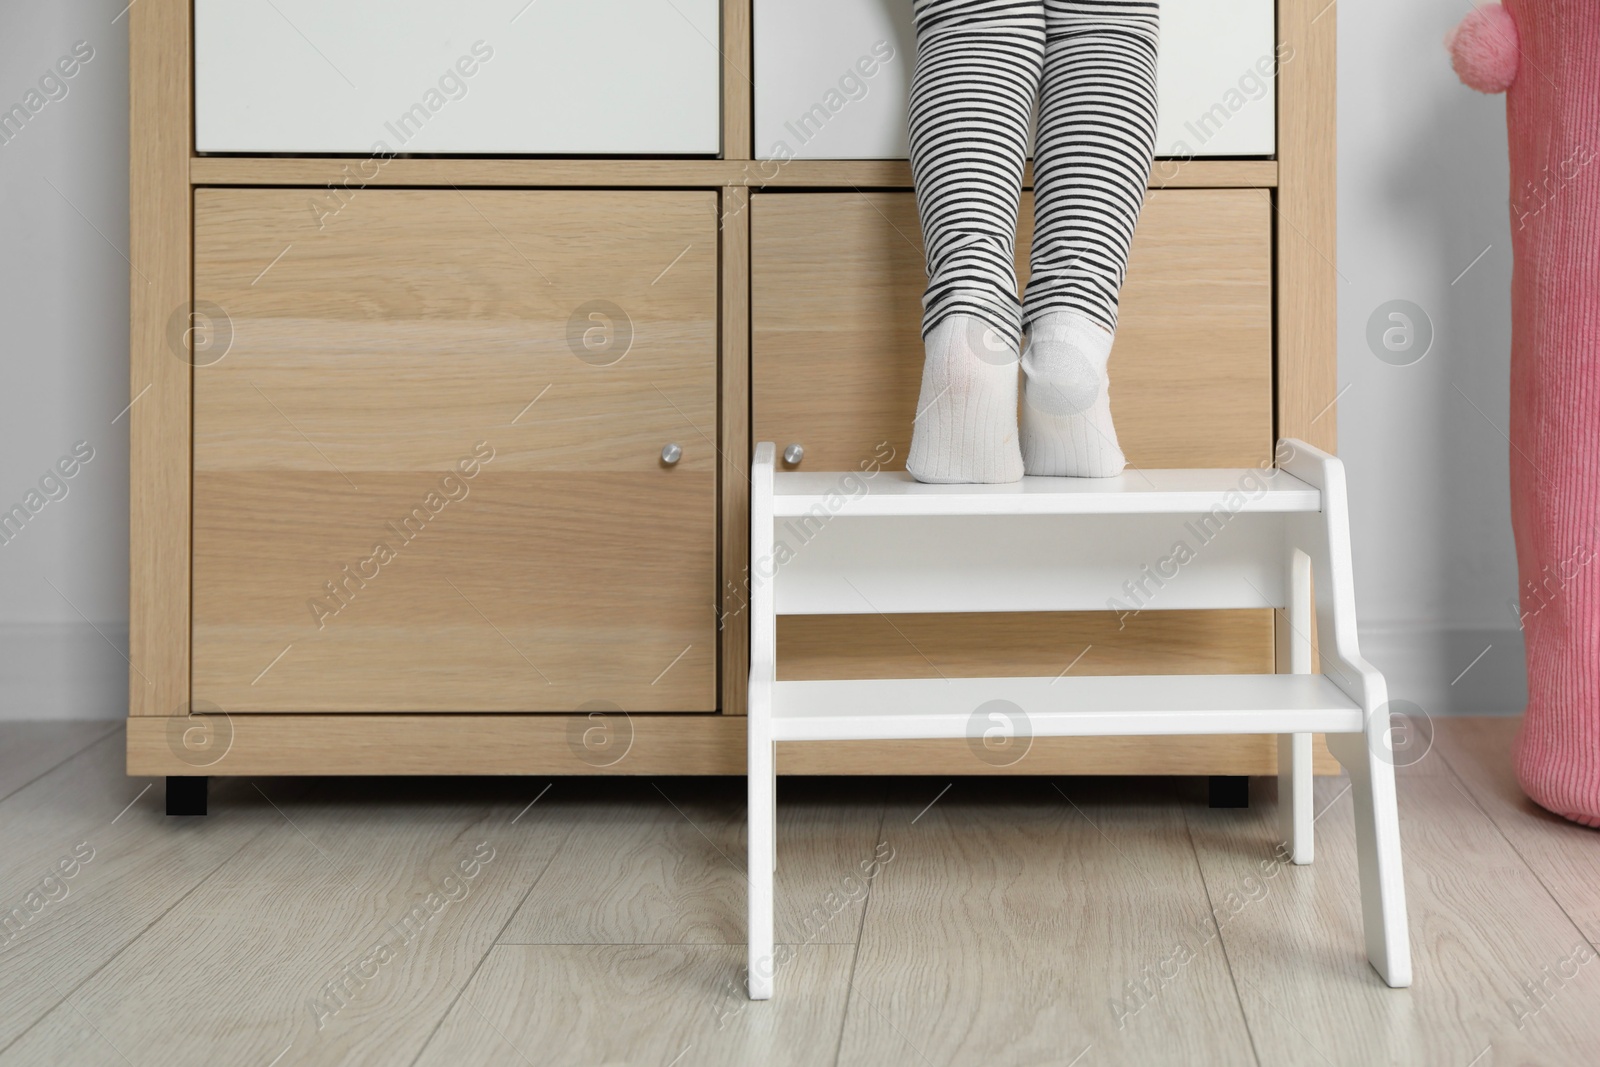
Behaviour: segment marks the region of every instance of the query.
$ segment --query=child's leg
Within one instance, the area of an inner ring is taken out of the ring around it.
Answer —
[[[928,349],[907,469],[919,480],[942,482],[1005,482],[1020,479],[1023,467],[1017,437],[1017,348],[1022,324],[1014,265],[1014,242],[1030,109],[1037,89],[1045,37],[1042,3],[999,0],[916,0],[914,9],[918,54],[910,92],[911,158],[926,251],[929,284],[924,299],[923,335]]]
[[[1030,342],[1022,361],[1025,380],[1020,442],[1028,474],[1101,477],[1119,474],[1126,464],[1112,424],[1106,367],[1117,319],[1118,294],[1125,275],[1130,246],[1148,182],[1155,139],[1158,6],[1153,0],[1046,0],[1047,35],[1035,156],[1035,229],[1025,307]]]

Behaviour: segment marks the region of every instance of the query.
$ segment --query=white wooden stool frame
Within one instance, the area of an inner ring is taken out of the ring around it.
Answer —
[[[773,443],[757,444],[752,467],[748,737],[748,993],[765,1000],[774,994],[775,747],[778,741],[970,738],[978,709],[997,699],[1015,707],[1029,736],[1278,734],[1281,830],[1294,864],[1312,862],[1312,734],[1322,732],[1351,779],[1367,957],[1388,986],[1409,986],[1411,969],[1385,680],[1358,652],[1344,469],[1338,459],[1297,439],[1282,440],[1271,469],[1131,471],[1115,479],[1026,478],[1011,485],[923,485],[901,472],[775,472]],[[1217,609],[1263,607],[1285,610],[1292,642],[1287,673],[1262,675],[1068,676],[1048,678],[776,680],[776,622],[778,614]],[[1320,669],[1312,674],[1313,577]]]

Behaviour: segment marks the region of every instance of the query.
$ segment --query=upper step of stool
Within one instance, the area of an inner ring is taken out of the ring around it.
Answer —
[[[777,472],[774,476],[773,517],[802,516],[819,506],[828,512],[855,517],[916,516],[1145,514],[1204,514],[1221,507],[1229,512],[1279,513],[1320,511],[1321,495],[1317,488],[1281,470],[1252,468],[1130,470],[1109,479],[1025,477],[1018,483],[940,485],[919,483],[902,471],[883,471],[873,475],[855,472]]]

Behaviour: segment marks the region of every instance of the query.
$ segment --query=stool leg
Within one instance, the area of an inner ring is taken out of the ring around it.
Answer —
[[[1344,468],[1337,459],[1300,441],[1280,442],[1280,468],[1320,489],[1323,504],[1319,513],[1301,513],[1286,520],[1286,534],[1294,546],[1311,555],[1317,594],[1316,612],[1321,670],[1366,714],[1362,731],[1327,735],[1330,750],[1349,774],[1354,811],[1364,931],[1368,960],[1390,987],[1409,987],[1412,979],[1392,750],[1387,717],[1378,714],[1387,710],[1386,686],[1381,674],[1359,655]],[[1292,596],[1298,601],[1302,587],[1297,556],[1292,574]]]
[[[1298,865],[1309,864],[1313,861],[1313,755],[1311,734],[1286,734],[1278,736],[1278,819],[1282,846],[1291,862]]]
[[[769,709],[757,706],[753,698],[747,714],[748,744],[748,855],[747,872],[749,888],[748,919],[748,990],[751,1000],[767,1000],[773,996],[775,963],[773,948],[773,893],[775,804],[774,745],[770,737]]]
[[[776,794],[773,688],[776,683],[776,612],[773,583],[776,577],[773,516],[774,448],[772,442],[760,442],[755,447],[752,465],[750,499],[751,528],[750,569],[750,667],[746,722],[747,734],[748,850],[747,985],[751,1000],[767,1000],[773,996],[776,965],[773,941],[773,884],[776,861],[775,840]]]
[[[1330,748],[1349,773],[1354,804],[1362,906],[1367,954],[1370,962],[1390,987],[1409,987],[1412,977],[1394,774],[1386,733],[1378,737],[1361,734],[1328,735]]]
[[[1310,864],[1313,859],[1313,758],[1311,733],[1279,735],[1278,767],[1279,771],[1278,812],[1281,840],[1293,864]],[[1311,558],[1303,551],[1292,548],[1288,568],[1288,599],[1283,647],[1288,655],[1280,659],[1280,672],[1310,675],[1312,669],[1312,619]]]

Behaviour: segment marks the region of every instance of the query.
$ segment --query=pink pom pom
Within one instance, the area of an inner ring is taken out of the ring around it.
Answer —
[[[1474,9],[1447,37],[1445,43],[1452,55],[1452,65],[1460,80],[1471,88],[1487,93],[1499,93],[1509,88],[1517,74],[1519,62],[1519,40],[1515,24],[1510,14],[1497,2]]]

